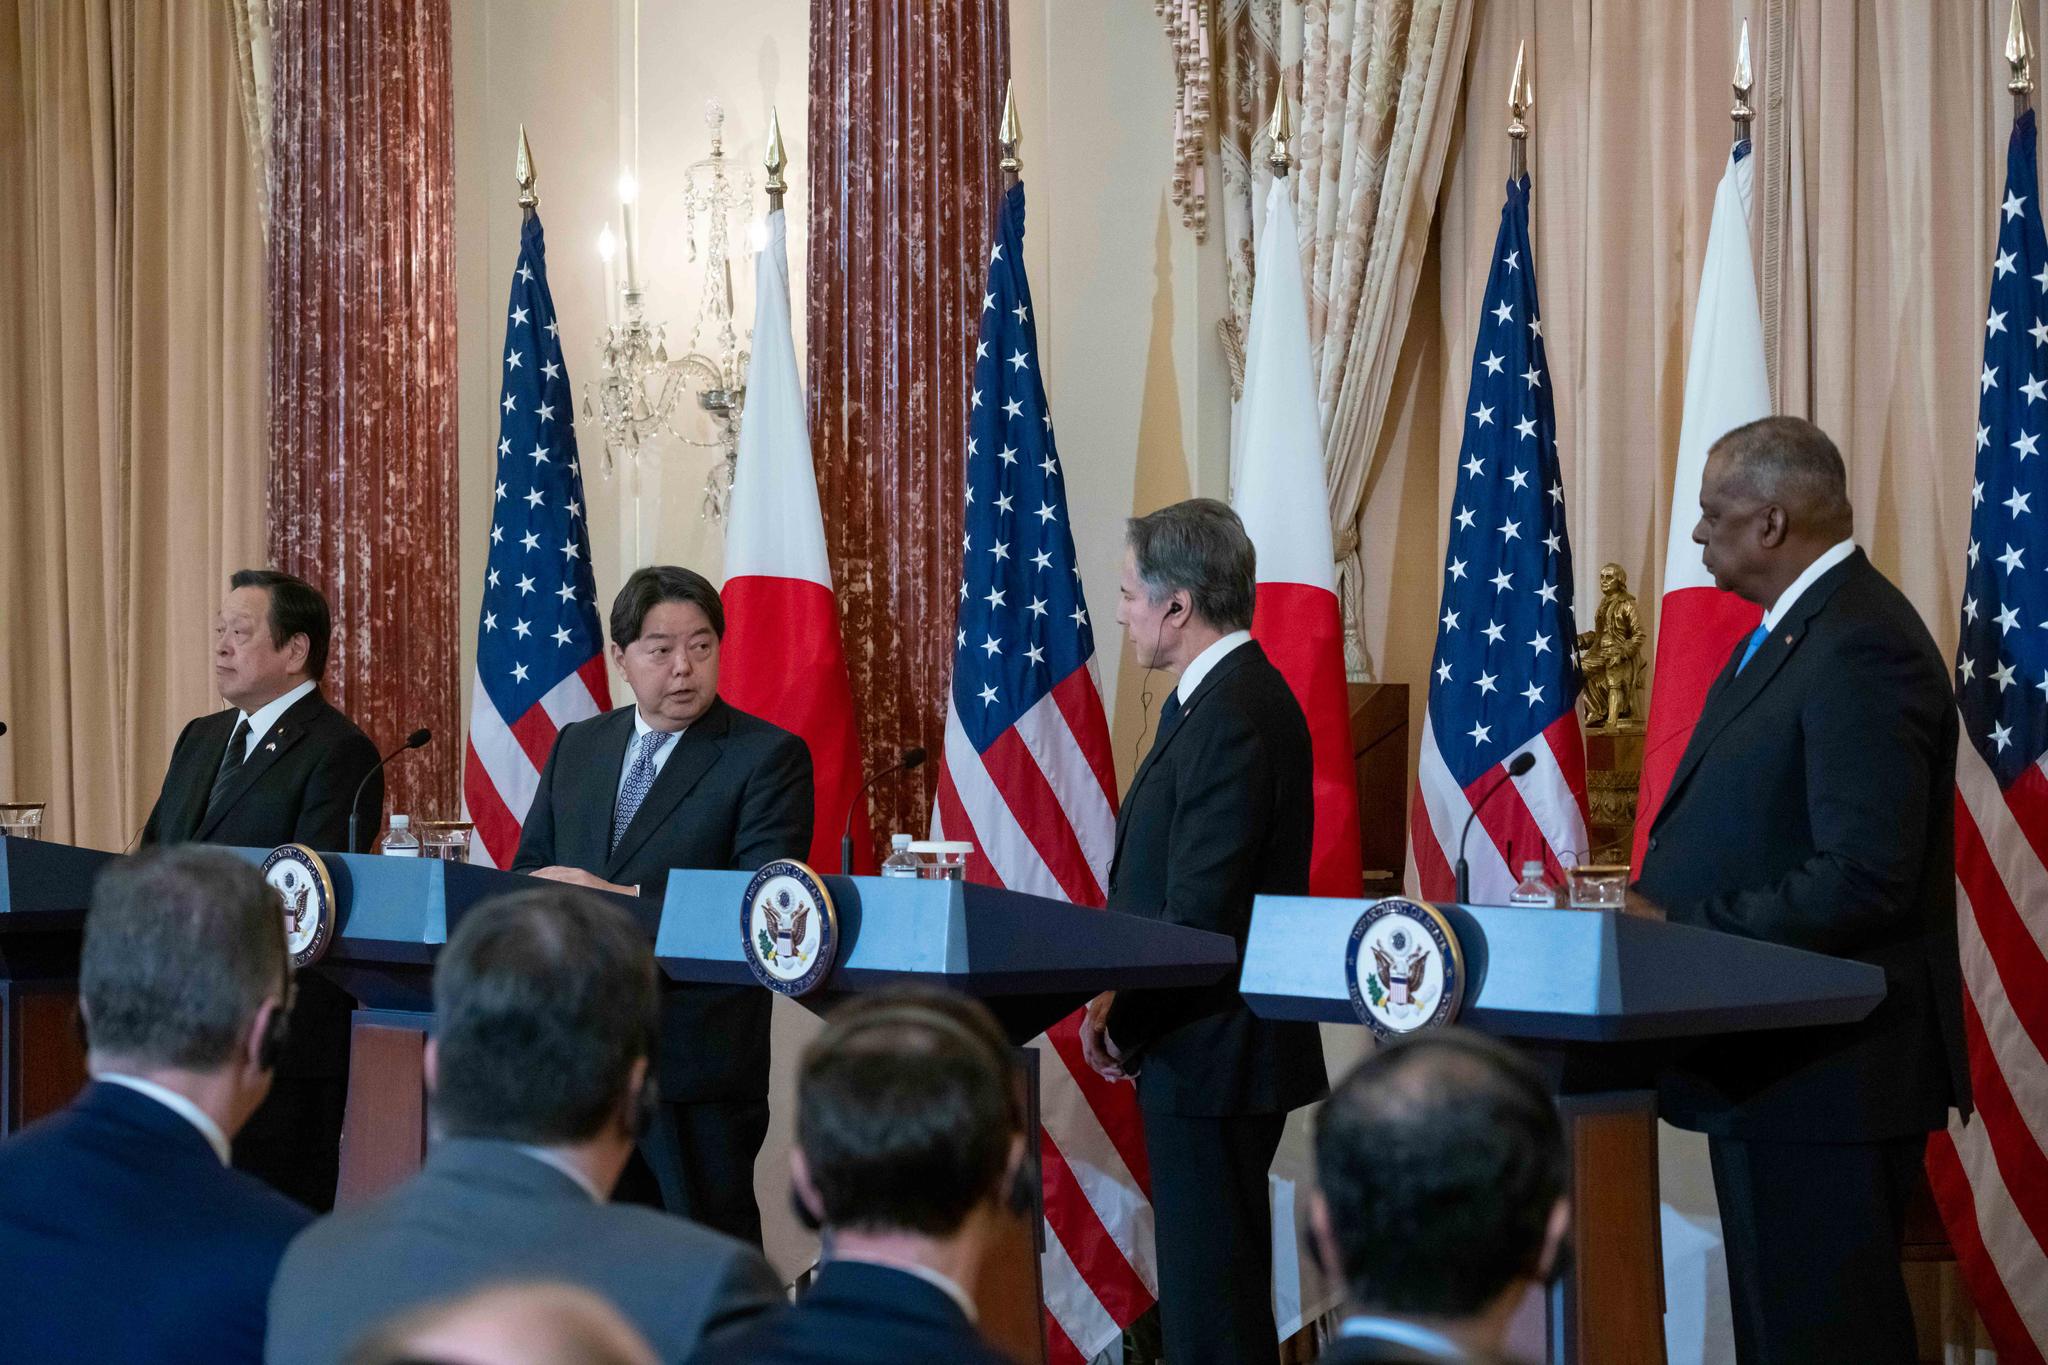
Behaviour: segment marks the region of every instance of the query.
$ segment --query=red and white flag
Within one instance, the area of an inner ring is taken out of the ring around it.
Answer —
[[[1737,645],[1761,620],[1761,608],[1715,586],[1691,534],[1699,518],[1702,477],[1709,448],[1729,430],[1771,414],[1771,401],[1749,239],[1754,161],[1748,140],[1735,145],[1716,194],[1689,356],[1652,681],[1631,862],[1640,869],[1648,835],[1712,685]]]
[[[820,871],[840,871],[839,834],[861,780],[853,701],[828,559],[803,395],[791,328],[785,216],[779,208],[767,217],[768,240],[756,260],[756,311],[746,407],[741,425],[726,540],[724,598],[729,626],[721,650],[720,693],[731,704],[799,735],[811,751],[816,810],[809,863]],[[856,863],[871,857],[864,810],[855,813]]]
[[[1315,826],[1309,891],[1317,896],[1356,897],[1362,892],[1360,832],[1339,606],[1328,512],[1318,403],[1312,374],[1305,297],[1297,245],[1297,226],[1286,177],[1273,179],[1258,247],[1243,396],[1235,427],[1240,446],[1234,504],[1257,551],[1257,594],[1252,633],[1286,679],[1307,718],[1312,741]]]

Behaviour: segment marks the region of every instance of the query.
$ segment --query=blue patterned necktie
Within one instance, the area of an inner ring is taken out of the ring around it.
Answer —
[[[615,852],[621,838],[632,822],[655,780],[656,772],[654,760],[668,742],[675,738],[674,733],[650,730],[640,737],[640,747],[618,796],[613,820],[610,851]]]
[[[1767,636],[1768,628],[1760,623],[1749,638],[1745,651],[1736,669],[1737,675],[1747,666]]]

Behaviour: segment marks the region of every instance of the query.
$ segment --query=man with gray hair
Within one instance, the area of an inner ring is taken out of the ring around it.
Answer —
[[[1313,825],[1311,745],[1305,717],[1284,679],[1249,633],[1255,603],[1255,551],[1237,515],[1221,501],[1194,498],[1129,521],[1117,612],[1140,666],[1174,674],[1151,750],[1132,781],[1119,815],[1107,897],[1109,908],[1230,935],[1243,951],[1256,894],[1307,894]],[[1081,1035],[1088,1062],[1108,1078],[1136,1077],[1152,1178],[1165,1355],[1177,1365],[1244,1365],[1278,1359],[1271,1303],[1271,1234],[1267,1176],[1289,1111],[1323,1097],[1327,1078],[1316,1025],[1260,1020],[1246,1007],[1235,974],[1209,988],[1112,992],[1091,1001]]]
[[[93,889],[81,952],[80,987],[92,1082],[69,1107],[0,1145],[0,1360],[255,1362],[262,1358],[268,1288],[289,1240],[313,1215],[252,1177],[229,1168],[230,1142],[268,1092],[288,1010],[290,982],[280,902],[255,869],[227,853],[188,846],[110,864]]]
[[[1925,1137],[1970,1103],[1956,934],[1953,823],[1958,720],[1942,658],[1913,606],[1854,545],[1843,460],[1826,434],[1804,420],[1776,416],[1735,428],[1712,447],[1703,476],[1697,540],[1718,585],[1764,608],[1761,624],[1735,648],[1711,691],[1651,828],[1636,894],[1678,922],[1869,963],[1885,972],[1886,997],[1863,1021],[1829,1027],[1743,1033],[1707,1040],[1676,1060],[1659,1087],[1663,1117],[1707,1136],[1726,1248],[1738,1362],[1868,1365],[1915,1360],[1914,1328],[1898,1257],[1903,1214],[1920,1181]]]

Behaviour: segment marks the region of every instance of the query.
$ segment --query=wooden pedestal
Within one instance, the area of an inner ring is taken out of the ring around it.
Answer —
[[[1366,895],[1393,895],[1399,891],[1406,860],[1408,781],[1409,688],[1406,684],[1354,683],[1348,686],[1351,743],[1359,804],[1361,853]]]
[[[0,980],[0,1136],[5,1136],[68,1104],[87,1081],[85,1050],[78,1030],[75,980],[53,982]]]
[[[358,1010],[353,1017],[348,1088],[341,1143],[336,1203],[338,1209],[376,1197],[416,1174],[423,1162],[429,1133],[423,1056],[430,1016],[405,1012]]]

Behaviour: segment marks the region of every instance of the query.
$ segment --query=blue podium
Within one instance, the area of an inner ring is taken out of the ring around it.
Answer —
[[[333,882],[336,923],[327,952],[311,969],[331,979],[355,999],[336,1201],[337,1207],[374,1197],[418,1171],[426,1151],[429,1118],[424,1076],[424,1046],[431,1022],[433,962],[464,913],[489,897],[534,886],[533,878],[486,867],[429,859],[322,853]],[[637,916],[652,939],[656,907],[633,898],[602,895]],[[259,866],[271,850],[240,847],[226,850]]]
[[[75,1023],[80,936],[93,881],[101,867],[117,854],[37,840],[0,837],[0,1137],[68,1103],[86,1078],[84,1051]]]
[[[1557,1095],[1571,1149],[1573,1242],[1570,1268],[1548,1295],[1540,1333],[1542,1354],[1555,1365],[1665,1360],[1654,1082],[1659,1066],[1686,1040],[1724,1033],[1853,1022],[1877,1007],[1886,987],[1879,967],[1614,911],[1440,905],[1461,942],[1468,982],[1459,1024],[1513,1041],[1543,1068]],[[1251,1009],[1266,1017],[1356,1024],[1344,970],[1347,939],[1366,902],[1261,896],[1256,903],[1241,984]]]
[[[1236,944],[1224,935],[953,880],[824,877],[837,910],[841,940],[835,967],[802,1004],[824,1014],[841,998],[898,984],[923,984],[951,989],[982,999],[1019,1046],[1059,1021],[1104,989],[1208,985],[1236,969]],[[673,980],[733,984],[754,981],[743,955],[741,907],[750,876],[731,872],[678,872],[671,875],[656,944],[657,961]],[[1037,1198],[1032,1217],[1010,1226],[971,1292],[976,1300],[983,1334],[1027,1365],[1045,1360],[1040,1265],[1043,1209],[1036,1142],[1027,1144]],[[1037,1051],[1025,1048],[1018,1053],[1031,1128],[1037,1129],[1038,1115]]]

